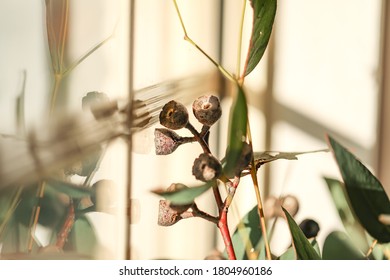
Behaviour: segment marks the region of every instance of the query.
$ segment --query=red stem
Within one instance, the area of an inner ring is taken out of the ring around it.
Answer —
[[[227,216],[228,209],[225,207],[222,212],[218,223],[218,227],[222,235],[229,261],[230,260],[236,260],[236,256],[235,254],[233,245],[228,227]]]

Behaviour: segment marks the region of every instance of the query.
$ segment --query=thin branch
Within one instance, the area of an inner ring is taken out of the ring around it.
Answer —
[[[237,56],[237,60],[236,73],[237,77],[240,76],[240,72],[242,51],[242,47],[243,31],[245,15],[246,7],[246,0],[244,0],[243,3],[241,18],[240,26],[239,39]],[[241,79],[240,82],[241,86],[244,81],[244,79]]]

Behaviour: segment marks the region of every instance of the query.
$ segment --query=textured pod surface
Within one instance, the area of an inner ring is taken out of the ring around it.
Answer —
[[[172,101],[169,102],[165,104],[160,113],[159,118],[160,124],[170,129],[172,129],[176,130],[184,127],[187,125],[189,118],[188,112],[185,106],[182,104],[172,100]]]
[[[192,106],[194,115],[200,123],[201,123],[208,126],[212,126],[215,122],[219,120],[222,114],[222,112],[219,99],[215,96],[211,95],[205,95],[198,98],[194,101]]]
[[[200,180],[205,182],[210,181],[219,177],[222,171],[222,167],[220,163],[216,158],[211,155],[207,153],[203,153],[199,155],[199,157],[195,159],[193,166],[192,172],[196,179]]]
[[[180,139],[181,137],[173,131],[172,131],[168,129],[160,128],[156,128],[154,134],[155,151],[157,155],[167,155],[173,153],[181,143],[180,144]]]
[[[166,200],[160,200],[159,203],[158,221],[158,225],[163,226],[170,226],[176,223],[180,220],[182,219],[182,218],[178,212],[170,207],[170,202]]]

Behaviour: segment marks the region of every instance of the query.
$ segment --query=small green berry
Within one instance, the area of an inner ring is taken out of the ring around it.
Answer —
[[[160,124],[166,127],[167,128],[175,130],[180,129],[186,126],[188,122],[189,118],[188,112],[185,106],[182,104],[172,100],[163,106],[162,111],[161,111],[159,116]]]
[[[211,126],[217,121],[219,120],[222,114],[219,98],[213,95],[205,95],[198,98],[194,101],[192,106],[194,115],[197,119],[198,121],[204,125]]]
[[[195,159],[192,170],[192,173],[195,177],[197,179],[204,182],[210,181],[219,177],[222,171],[222,167],[219,161],[214,157],[210,154],[206,153],[201,153],[199,157]]]

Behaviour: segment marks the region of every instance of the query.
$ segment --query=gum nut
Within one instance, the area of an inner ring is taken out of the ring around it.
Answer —
[[[158,225],[163,226],[169,226],[173,225],[183,218],[178,214],[178,212],[171,208],[170,205],[169,201],[165,200],[160,200],[159,203],[158,221]]]
[[[174,132],[170,130],[162,128],[156,128],[154,134],[155,138],[154,136],[155,149],[156,155],[167,155],[173,153],[177,148],[180,144],[179,142],[180,138],[181,137]]]
[[[276,210],[275,212],[276,207],[275,207],[277,203],[278,199],[277,198],[273,196],[270,196],[265,200],[264,205],[264,213],[267,219],[268,218],[274,218],[276,215]]]
[[[299,225],[299,226],[304,234],[305,234],[306,238],[313,238],[317,236],[320,229],[320,228],[317,222],[311,219],[304,219]]]
[[[293,218],[297,213],[299,210],[299,204],[298,200],[295,196],[289,195],[286,196],[281,198],[281,204],[289,213]]]
[[[222,167],[220,163],[216,158],[211,155],[207,153],[203,153],[199,155],[199,157],[195,159],[192,170],[192,174],[196,177],[195,178],[201,181],[206,182],[210,181],[219,177],[222,171]]]
[[[197,119],[198,121],[204,125],[211,126],[217,121],[219,120],[222,114],[219,98],[213,95],[205,95],[198,98],[194,101],[192,106],[194,115]]]
[[[189,117],[188,112],[185,106],[182,104],[172,100],[172,101],[169,102],[165,104],[161,111],[159,116],[160,124],[166,127],[167,128],[175,130],[185,127],[187,125]]]

